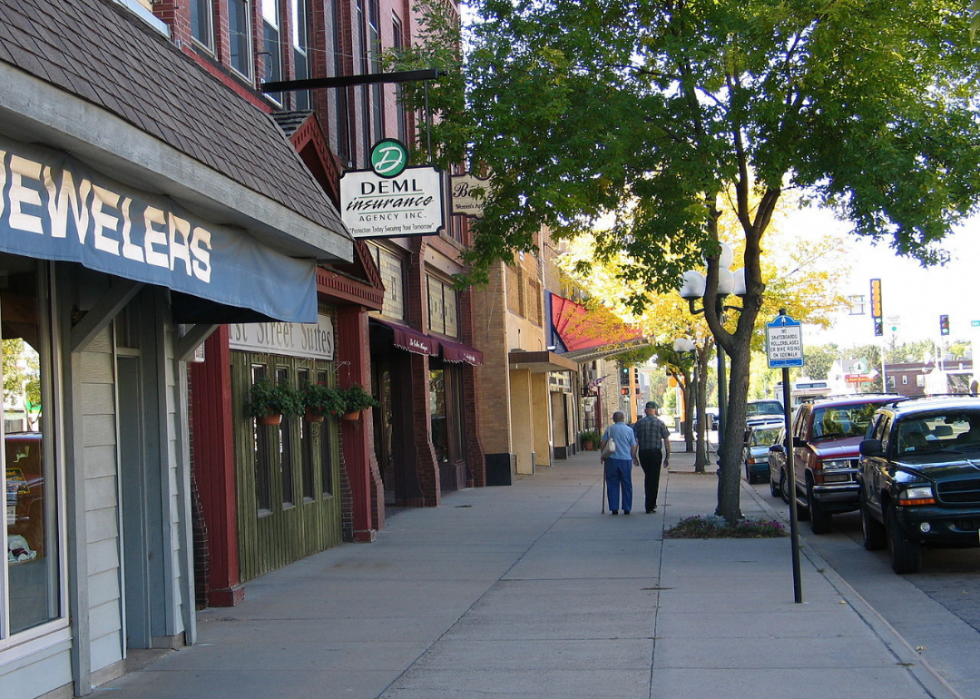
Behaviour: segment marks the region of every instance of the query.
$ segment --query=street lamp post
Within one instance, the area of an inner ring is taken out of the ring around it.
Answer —
[[[702,447],[703,422],[699,422],[697,431],[693,427],[693,418],[697,416],[699,399],[698,393],[700,384],[699,376],[700,363],[698,357],[696,343],[689,338],[683,337],[675,340],[672,346],[674,351],[678,353],[691,353],[694,359],[691,374],[690,384],[686,393],[686,408],[684,417],[687,424],[692,424],[691,431],[694,442],[693,447],[695,454],[695,466],[697,472],[703,472],[707,460],[704,456],[704,451]]]
[[[715,310],[721,321],[726,310],[742,311],[740,307],[723,305],[725,298],[732,293],[742,298],[746,292],[744,269],[740,269],[733,273],[729,268],[733,261],[733,254],[729,245],[721,243],[721,252],[719,256],[718,285],[715,301]],[[706,282],[705,275],[691,269],[682,275],[682,285],[679,291],[681,297],[689,302],[690,313],[696,315],[704,312],[703,298],[705,293]],[[725,367],[725,354],[720,344],[716,342],[718,385],[719,418],[718,433],[719,474],[725,466],[721,461],[722,444],[727,414],[727,383]],[[697,309],[694,302],[702,298],[702,307]]]

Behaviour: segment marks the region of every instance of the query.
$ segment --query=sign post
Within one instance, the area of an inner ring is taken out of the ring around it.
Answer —
[[[790,367],[800,367],[804,366],[802,335],[802,324],[787,315],[785,309],[780,309],[779,316],[766,325],[766,349],[769,368],[782,368],[782,376],[785,438],[783,446],[785,450],[788,488],[790,495],[789,499],[792,561],[795,603],[803,603],[800,563],[799,540],[794,451],[795,438],[792,434],[791,415],[791,393],[789,371]]]

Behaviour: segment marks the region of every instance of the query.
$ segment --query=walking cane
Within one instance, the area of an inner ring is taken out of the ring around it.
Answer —
[[[602,467],[601,482],[602,480],[602,505],[601,514],[605,514],[606,510],[605,508],[606,502],[606,483],[604,471],[605,466],[604,462],[600,458],[600,463]]]

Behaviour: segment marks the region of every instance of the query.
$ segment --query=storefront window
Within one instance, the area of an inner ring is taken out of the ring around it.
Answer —
[[[334,461],[332,449],[332,436],[335,429],[334,418],[329,418],[319,425],[320,431],[321,471],[322,495],[331,497],[334,491],[333,474],[333,465]],[[318,372],[317,379],[319,383],[327,384],[328,380],[327,372]]]
[[[294,502],[294,491],[293,450],[291,441],[293,417],[283,415],[279,428],[279,463],[281,471],[282,485],[282,502],[284,508],[292,506]],[[279,367],[276,371],[276,384],[286,386],[291,386],[289,368]]]
[[[438,463],[447,463],[449,459],[449,440],[448,417],[446,407],[446,396],[445,373],[442,369],[430,371],[430,404],[432,441]]]
[[[6,528],[4,534],[7,556],[0,582],[0,640],[57,618],[61,615],[57,480],[52,435],[49,430],[54,424],[50,380],[51,361],[46,320],[47,301],[42,291],[37,261],[5,255],[0,257],[0,335],[2,343],[4,489],[6,496]],[[4,596],[8,606],[4,610]]]
[[[268,430],[259,425],[257,419],[251,421],[253,432],[256,505],[260,514],[268,514],[271,510],[272,502],[271,487],[271,468],[269,456],[269,449]],[[253,385],[267,378],[267,367],[262,364],[253,364],[251,368],[251,377]]]

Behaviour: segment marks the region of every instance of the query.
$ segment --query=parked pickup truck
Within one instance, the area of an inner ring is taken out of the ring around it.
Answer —
[[[829,398],[801,404],[797,409],[791,425],[798,509],[800,520],[809,520],[812,533],[822,534],[831,531],[833,514],[857,510],[859,505],[858,467],[859,445],[865,435],[877,408],[906,400],[902,396],[891,394],[855,394],[841,397]],[[770,449],[775,452],[770,462],[782,463],[785,470],[784,445],[775,443]],[[785,498],[789,497],[786,473],[776,477],[785,490]]]

